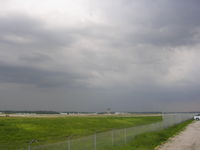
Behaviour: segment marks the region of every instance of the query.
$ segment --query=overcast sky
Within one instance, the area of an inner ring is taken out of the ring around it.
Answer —
[[[200,8],[200,0],[72,0],[0,0],[0,110],[45,110],[68,111],[105,111],[109,108],[114,111],[200,111]]]

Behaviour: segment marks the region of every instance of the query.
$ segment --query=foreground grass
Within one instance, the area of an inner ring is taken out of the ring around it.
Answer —
[[[133,126],[148,124],[159,121],[161,121],[161,117],[157,116],[139,117],[115,117],[67,117],[47,118],[13,117],[0,117],[0,150],[12,150],[17,149],[21,147],[27,146],[27,142],[32,139],[36,139],[40,141],[40,143],[50,143],[62,140],[69,136],[73,136],[74,138],[83,136],[91,134],[95,132],[100,132],[110,130],[116,128],[123,128]]]
[[[177,134],[183,130],[186,126],[192,122],[192,120],[188,120],[190,121],[186,121],[177,125],[173,126],[169,128],[154,132],[150,132],[139,135],[134,138],[132,142],[131,142],[125,146],[119,147],[115,147],[109,150],[153,150],[158,146],[165,142],[171,137]]]

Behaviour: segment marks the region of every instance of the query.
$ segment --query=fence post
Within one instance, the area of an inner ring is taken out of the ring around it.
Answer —
[[[114,146],[114,130],[112,130],[112,146]]]
[[[32,139],[32,140],[28,142],[28,150],[31,150],[31,144],[35,142],[39,142],[35,139]]]
[[[68,150],[72,150],[71,149],[70,137],[68,139]]]
[[[29,142],[28,146],[28,150],[31,150],[31,144]]]
[[[96,150],[96,132],[94,135],[94,150]]]
[[[126,134],[127,136],[126,131],[126,127],[124,130],[124,139],[125,145],[127,143],[127,139]]]

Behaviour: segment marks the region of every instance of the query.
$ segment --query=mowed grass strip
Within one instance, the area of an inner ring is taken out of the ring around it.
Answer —
[[[156,148],[157,147],[168,140],[169,138],[174,136],[176,135],[184,129],[188,125],[193,121],[191,120],[187,120],[189,121],[186,121],[177,125],[164,129],[159,131],[153,132],[149,132],[142,134],[139,135],[134,138],[131,142],[124,146],[118,147],[114,147],[107,150],[155,150]]]
[[[14,117],[0,117],[0,150],[13,150],[18,149],[22,147],[27,146],[27,142],[32,139],[36,139],[40,141],[40,144],[45,143],[50,143],[66,139],[68,136],[72,136],[74,138],[80,137],[82,136],[89,135],[95,132],[101,132],[109,130],[118,128],[122,128],[141,125],[153,123],[162,120],[160,116],[126,117],[119,117],[109,116],[107,117],[64,117],[48,118]]]

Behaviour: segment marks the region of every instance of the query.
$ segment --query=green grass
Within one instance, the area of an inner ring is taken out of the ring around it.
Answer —
[[[47,118],[43,118],[7,117],[0,117],[0,150],[11,150],[18,149],[21,147],[27,146],[27,142],[32,139],[36,139],[40,141],[40,143],[51,143],[57,141],[63,140],[67,138],[67,136],[73,136],[74,138],[89,135],[95,132],[100,132],[110,130],[116,128],[122,128],[140,125],[147,124],[159,121],[161,121],[161,117],[157,116],[139,117],[115,117],[108,117],[63,117]]]
[[[158,146],[165,142],[171,137],[177,134],[181,131],[189,124],[193,121],[191,120],[189,120],[174,126],[158,131],[144,133],[137,136],[129,143],[127,145],[120,147],[114,147],[108,150],[153,150]]]

